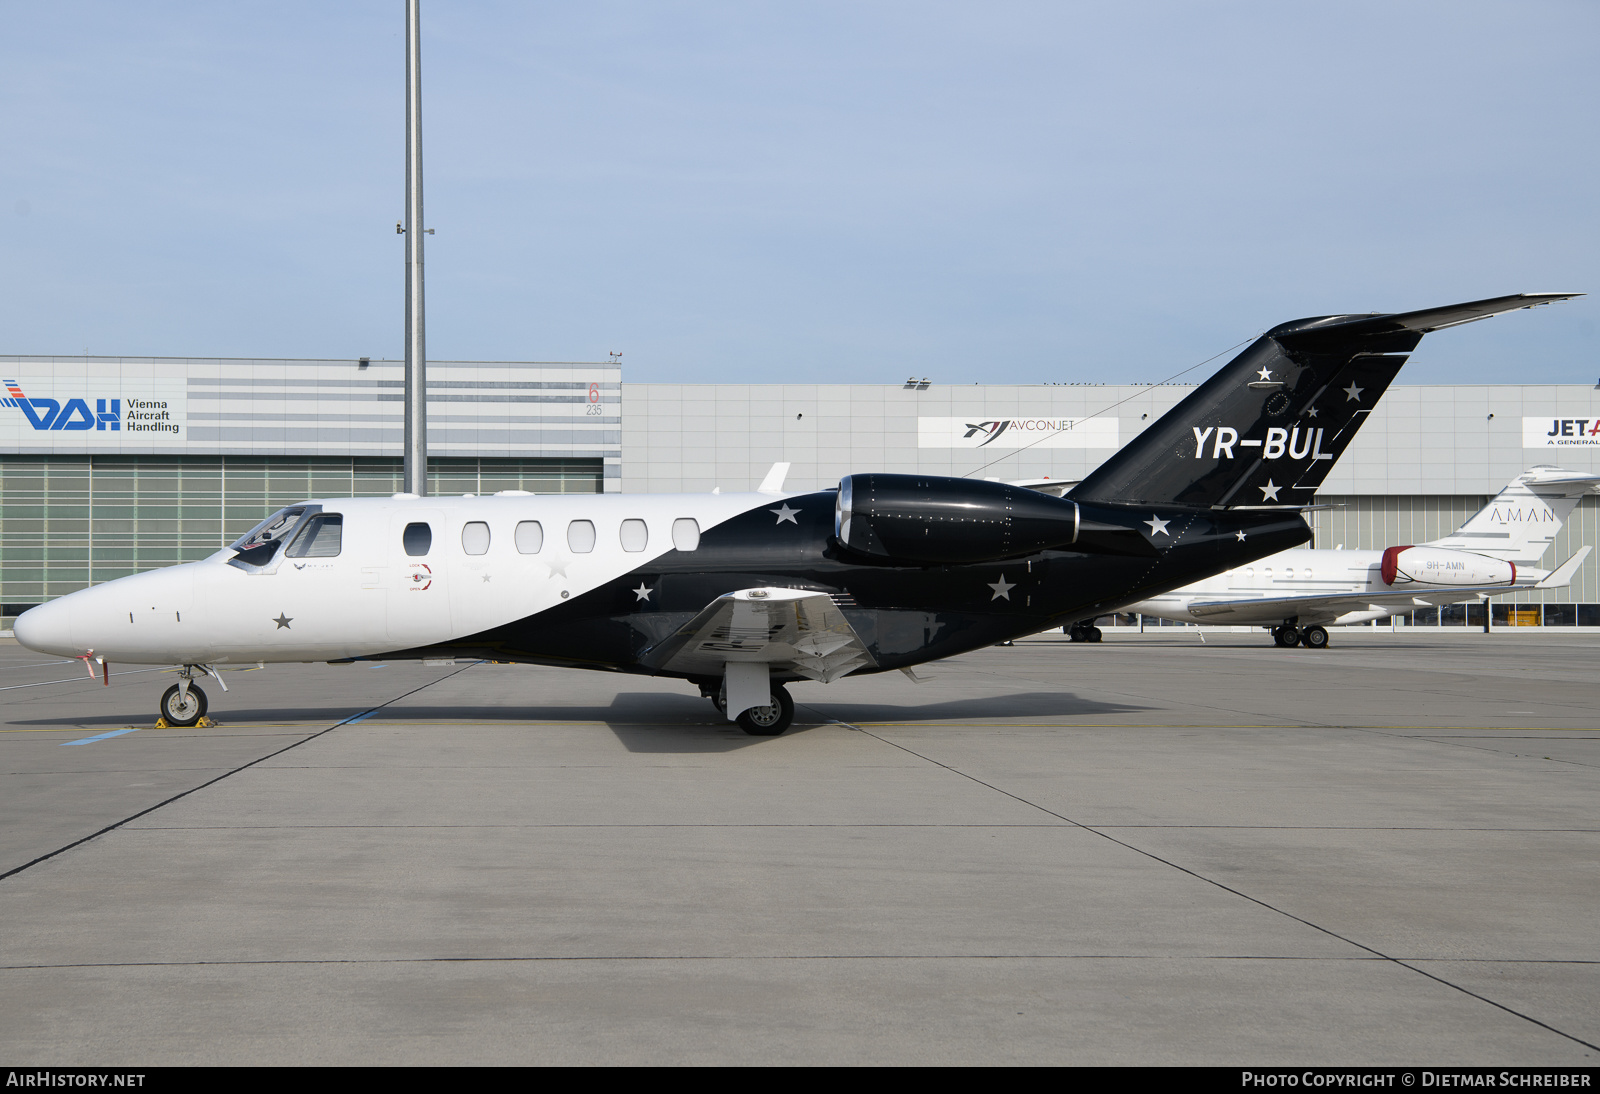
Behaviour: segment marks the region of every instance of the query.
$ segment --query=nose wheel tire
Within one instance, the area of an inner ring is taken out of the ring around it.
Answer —
[[[773,685],[771,689],[772,705],[750,708],[738,715],[736,720],[741,729],[747,734],[755,736],[774,736],[782,734],[792,723],[794,714],[794,702],[782,685]]]
[[[186,697],[182,694],[179,685],[173,684],[163,695],[160,702],[160,716],[170,727],[191,727],[196,725],[207,711],[207,699],[204,692],[193,684],[188,685]]]
[[[1312,626],[1304,630],[1301,635],[1301,642],[1305,647],[1313,649],[1323,649],[1327,647],[1329,640],[1328,632],[1322,626]]]

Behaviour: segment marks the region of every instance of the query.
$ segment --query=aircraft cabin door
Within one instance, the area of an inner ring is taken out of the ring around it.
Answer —
[[[443,511],[408,507],[404,511],[391,515],[388,532],[387,634],[396,650],[440,642],[452,637],[445,557],[447,542]]]

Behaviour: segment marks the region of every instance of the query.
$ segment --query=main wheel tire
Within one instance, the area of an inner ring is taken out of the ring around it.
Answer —
[[[771,689],[772,704],[768,706],[751,708],[739,714],[736,720],[741,729],[747,734],[755,736],[774,736],[782,734],[792,723],[794,714],[794,702],[782,685],[773,685]]]
[[[186,697],[181,694],[180,685],[174,684],[163,695],[160,702],[160,716],[171,727],[191,727],[196,725],[207,711],[207,699],[203,690],[193,684],[188,685]]]
[[[1101,642],[1103,635],[1100,628],[1091,626],[1088,630],[1088,641],[1095,643]]]
[[[1323,649],[1327,647],[1329,640],[1328,632],[1322,626],[1312,626],[1304,630],[1301,635],[1301,642],[1305,647],[1313,649]]]
[[[1272,634],[1277,645],[1283,648],[1292,648],[1298,645],[1300,640],[1299,632],[1293,626],[1283,625],[1273,629]]]

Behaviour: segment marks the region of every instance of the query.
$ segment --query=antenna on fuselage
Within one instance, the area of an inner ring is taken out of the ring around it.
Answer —
[[[422,177],[419,0],[407,0],[407,65],[405,243],[405,373],[403,491],[420,496],[427,495],[426,372],[424,303],[423,192]]]

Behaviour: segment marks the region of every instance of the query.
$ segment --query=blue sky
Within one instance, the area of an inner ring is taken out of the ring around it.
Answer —
[[[480,3],[423,2],[429,356],[444,359],[596,360],[621,350],[626,379],[698,382],[1119,382],[1160,380],[1288,318],[1333,312],[1403,310],[1518,291],[1600,291],[1595,129],[1600,85],[1600,5],[1588,2],[1402,3]],[[403,19],[400,0],[330,4],[18,3],[0,4],[0,222],[7,227],[0,277],[0,353],[397,358],[402,351]],[[1595,300],[1585,299],[1429,336],[1400,382],[1583,382],[1600,379]]]

